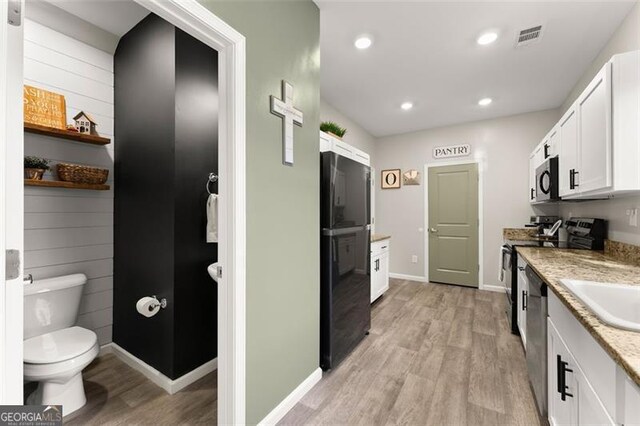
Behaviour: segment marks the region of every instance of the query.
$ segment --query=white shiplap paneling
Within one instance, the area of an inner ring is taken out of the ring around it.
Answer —
[[[25,273],[30,273],[37,279],[82,272],[90,279],[84,289],[77,324],[96,331],[100,344],[110,343],[112,336],[113,298],[113,191],[96,191],[25,187]],[[64,94],[66,102],[68,123],[72,123],[72,118],[80,109],[91,114],[98,123],[98,133],[113,140],[113,56],[32,21],[25,20],[25,84]],[[105,167],[110,171],[109,184],[113,185],[114,141],[109,146],[94,146],[33,134],[25,134],[25,155],[33,155],[50,159],[54,164],[61,161]],[[52,179],[56,174],[48,173],[44,179]]]

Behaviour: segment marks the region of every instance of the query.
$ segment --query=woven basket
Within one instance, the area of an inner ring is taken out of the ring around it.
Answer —
[[[81,165],[64,163],[57,163],[57,170],[58,178],[63,181],[78,183],[99,184],[103,184],[107,181],[109,170],[105,169]]]

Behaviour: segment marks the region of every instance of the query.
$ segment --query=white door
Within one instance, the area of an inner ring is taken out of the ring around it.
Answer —
[[[563,197],[572,195],[578,192],[578,188],[575,184],[575,172],[578,168],[578,141],[577,114],[574,104],[560,120],[559,174],[559,195]]]
[[[577,179],[580,192],[584,193],[603,189],[612,185],[612,150],[611,127],[611,66],[609,62],[598,74],[577,101],[579,130],[578,135],[580,146],[580,162]]]
[[[0,247],[0,278],[2,282],[0,289],[0,404],[23,404],[23,357],[22,352],[23,330],[23,305],[22,272],[23,234],[23,120],[22,114],[23,60],[23,28],[22,19],[24,8],[24,0],[9,3],[0,2],[0,131],[1,137],[0,160]],[[17,251],[20,265],[16,271],[11,268],[5,268],[8,250]]]

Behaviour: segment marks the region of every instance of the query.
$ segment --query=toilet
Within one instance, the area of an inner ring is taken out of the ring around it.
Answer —
[[[24,377],[26,381],[38,382],[37,390],[27,398],[27,405],[62,405],[64,416],[70,414],[85,405],[86,399],[82,378],[82,371],[100,353],[96,333],[81,327],[75,326],[84,284],[88,281],[84,274],[70,275],[35,281],[24,286]]]

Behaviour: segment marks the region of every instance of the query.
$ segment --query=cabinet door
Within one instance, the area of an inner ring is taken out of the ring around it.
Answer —
[[[518,266],[517,282],[518,292],[518,299],[517,303],[518,309],[518,327],[524,347],[526,348],[526,343],[527,339],[526,330],[527,308],[529,285],[524,270],[524,266]]]
[[[615,423],[611,418],[600,400],[582,372],[579,367],[574,370],[576,388],[575,393],[577,408],[577,425],[615,425]]]
[[[602,190],[612,185],[612,151],[611,128],[611,66],[609,62],[598,74],[578,99],[577,103],[578,113],[578,136],[580,145],[579,156],[579,164],[576,181],[582,193]]]
[[[561,119],[559,123],[559,195],[562,197],[570,196],[577,193],[578,189],[574,184],[574,174],[578,166],[578,137],[577,114],[574,104],[565,114]]]
[[[380,282],[380,287],[379,289],[381,293],[385,292],[389,287],[389,252],[387,251],[380,256],[379,268]]]
[[[559,125],[556,125],[549,134],[548,139],[547,145],[543,148],[545,155],[545,159],[557,156],[559,153],[559,149],[560,141],[559,143],[560,136],[560,132]]]
[[[370,274],[371,272],[371,293],[370,291],[371,303],[372,303],[378,298],[378,294],[380,291],[382,284],[380,269],[380,255],[375,255],[371,257]]]
[[[577,407],[576,376],[577,366],[571,354],[560,337],[551,320],[547,319],[547,347],[548,355],[547,359],[548,385],[548,419],[551,426],[558,425],[573,425],[577,424],[578,413]]]
[[[536,196],[536,176],[535,157],[535,153],[532,153],[529,160],[529,187],[528,196],[531,203],[535,202]]]

